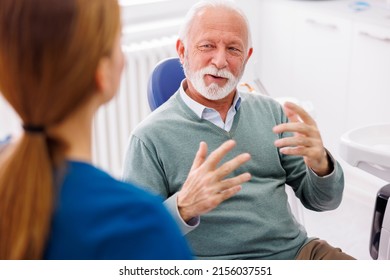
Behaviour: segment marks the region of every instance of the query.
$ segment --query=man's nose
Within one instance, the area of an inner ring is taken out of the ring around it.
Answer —
[[[217,49],[215,53],[214,54],[212,61],[212,64],[214,64],[216,68],[221,69],[222,69],[228,66],[226,50],[224,49]]]

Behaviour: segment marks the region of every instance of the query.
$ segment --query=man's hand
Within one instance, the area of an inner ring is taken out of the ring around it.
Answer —
[[[224,179],[224,178],[244,163],[250,160],[250,155],[247,153],[241,154],[229,161],[219,167],[217,166],[226,154],[233,149],[236,141],[230,140],[224,143],[207,157],[207,143],[201,142],[190,171],[186,181],[178,194],[178,209],[183,220],[187,221],[192,218],[208,212],[215,208],[222,202],[228,199],[241,190],[241,184],[250,180],[251,176],[249,173],[244,173],[232,178]]]
[[[288,137],[276,140],[275,142],[275,146],[280,148],[280,152],[287,155],[294,155],[303,156],[306,165],[312,169],[317,175],[322,176],[328,175],[333,171],[330,162],[329,164],[327,153],[323,145],[320,133],[315,122],[307,112],[297,105],[287,101],[284,105],[284,111],[291,122],[278,125],[273,128],[274,133],[292,132],[294,133],[294,137]]]

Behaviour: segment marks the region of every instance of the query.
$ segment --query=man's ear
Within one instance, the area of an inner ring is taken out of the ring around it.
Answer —
[[[183,40],[178,39],[176,43],[176,48],[178,55],[182,64],[184,61],[185,47],[182,41]]]
[[[251,56],[253,52],[253,48],[251,47],[248,51],[247,57],[245,63],[246,64]]]

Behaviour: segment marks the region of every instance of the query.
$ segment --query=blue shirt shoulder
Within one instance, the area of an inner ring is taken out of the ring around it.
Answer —
[[[50,236],[45,255],[47,259],[179,259],[191,259],[192,255],[187,243],[172,218],[164,207],[160,198],[146,192],[133,185],[116,180],[104,172],[87,163],[72,161],[68,161],[62,184],[58,191]]]

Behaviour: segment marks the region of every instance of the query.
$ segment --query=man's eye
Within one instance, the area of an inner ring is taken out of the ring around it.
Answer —
[[[212,45],[210,44],[203,44],[205,45],[201,45],[200,48],[203,49],[211,49],[212,47]]]
[[[229,47],[229,50],[232,51],[236,52],[240,52],[240,49],[233,47]]]

